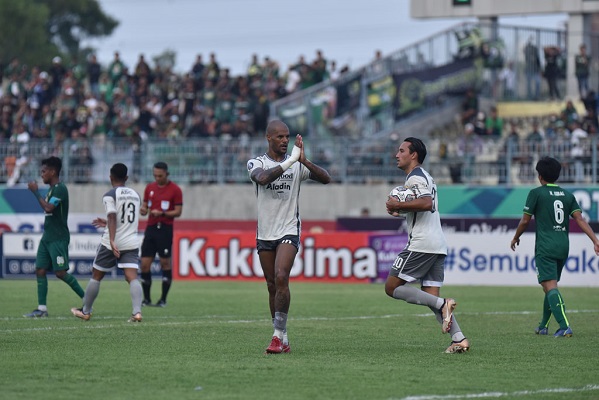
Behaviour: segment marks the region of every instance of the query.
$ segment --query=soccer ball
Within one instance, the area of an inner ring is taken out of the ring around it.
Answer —
[[[415,196],[414,192],[410,189],[403,186],[396,187],[390,192],[389,197],[393,197],[401,202],[408,202],[414,200]],[[395,217],[405,216],[405,213],[401,212],[394,212],[392,215]]]

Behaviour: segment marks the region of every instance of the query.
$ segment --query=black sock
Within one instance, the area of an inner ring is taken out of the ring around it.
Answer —
[[[150,290],[152,282],[152,277],[151,272],[142,272],[141,275],[141,280],[143,291],[144,296],[144,300],[151,303]]]
[[[161,300],[166,303],[166,299],[170,288],[171,287],[172,277],[172,270],[166,270],[162,271],[162,273],[163,277],[162,278],[162,295],[160,300]]]

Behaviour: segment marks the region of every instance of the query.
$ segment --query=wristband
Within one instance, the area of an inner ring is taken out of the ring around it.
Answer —
[[[296,161],[297,160],[292,160],[291,157],[280,163],[280,165],[284,172],[285,171],[293,165]]]
[[[297,147],[299,146],[294,145],[290,158],[291,159],[295,160],[293,161],[298,161],[300,157],[301,153],[301,148]]]
[[[162,211],[162,216],[165,217],[166,215],[165,211]]]
[[[282,167],[283,171],[285,171],[290,167],[297,161],[298,161],[301,154],[301,148],[298,148],[300,147],[294,145],[292,152],[289,158],[280,164],[281,168]]]

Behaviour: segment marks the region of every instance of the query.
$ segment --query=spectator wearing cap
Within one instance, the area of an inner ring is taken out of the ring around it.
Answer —
[[[38,78],[35,82],[31,92],[31,102],[37,102],[41,108],[51,103],[53,96],[52,88],[49,81],[49,74],[45,71],[39,72]]]
[[[60,94],[62,85],[62,81],[66,73],[66,69],[62,63],[61,57],[57,56],[52,59],[52,64],[49,69],[49,73],[51,78],[51,85],[53,98],[58,96]]]

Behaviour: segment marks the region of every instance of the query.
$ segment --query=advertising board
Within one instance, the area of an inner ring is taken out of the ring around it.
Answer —
[[[396,256],[405,246],[408,239],[406,233],[372,232],[344,232],[305,234],[302,238],[300,248],[291,272],[292,279],[306,281],[353,283],[383,282]],[[534,233],[528,232],[522,235],[521,244],[514,252],[509,248],[513,233],[497,231],[482,232],[446,232],[448,252],[445,264],[445,283],[451,285],[536,286],[537,282],[534,260]],[[262,280],[263,276],[255,246],[255,233],[249,232],[175,231],[173,246],[173,277],[177,280]],[[599,287],[599,258],[594,254],[592,246],[586,235],[579,233],[570,233],[570,253],[560,282],[560,286],[584,286]],[[41,234],[37,233],[4,233],[2,237],[2,277],[35,277],[35,257]],[[96,234],[72,234],[70,248],[70,272],[78,276],[89,277],[100,236]],[[153,274],[160,274],[159,264],[155,262],[152,268]]]

